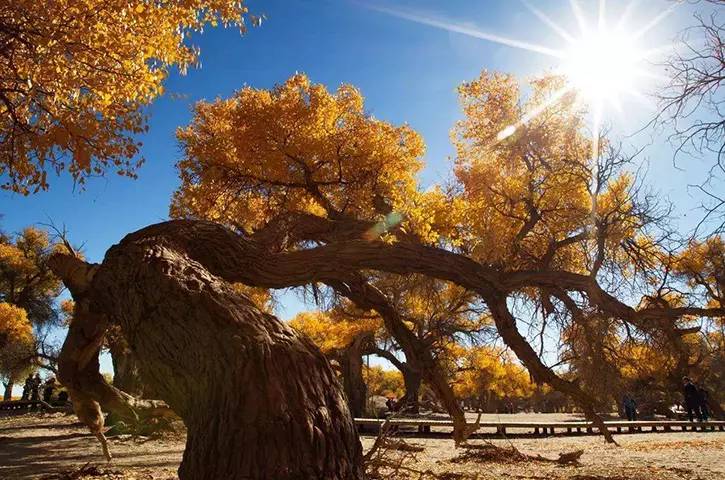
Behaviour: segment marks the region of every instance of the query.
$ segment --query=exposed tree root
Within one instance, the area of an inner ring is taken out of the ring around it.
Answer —
[[[167,417],[153,417],[141,418],[137,421],[133,422],[116,416],[111,413],[106,419],[105,425],[107,429],[104,434],[108,437],[112,437],[122,435],[129,435],[133,438],[141,437],[158,438],[170,434],[178,433],[180,420],[179,418]]]
[[[572,452],[560,453],[558,459],[553,459],[537,455],[529,455],[522,452],[513,446],[501,447],[488,443],[483,444],[467,445],[462,446],[463,450],[459,455],[451,460],[452,463],[465,463],[469,462],[488,463],[507,463],[530,462],[540,462],[555,463],[563,465],[577,465],[580,458],[584,452],[583,450],[577,450]]]
[[[383,448],[390,450],[394,450],[406,452],[422,452],[426,449],[419,445],[409,443],[404,440],[400,439],[387,439],[383,445]]]

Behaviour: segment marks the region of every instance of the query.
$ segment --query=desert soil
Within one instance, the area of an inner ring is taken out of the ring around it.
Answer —
[[[516,460],[508,456],[460,461],[455,459],[467,450],[454,448],[452,441],[443,439],[404,439],[407,443],[424,448],[422,452],[386,451],[386,459],[393,464],[405,459],[397,474],[386,470],[385,479],[494,479],[645,480],[698,480],[725,479],[725,432],[675,432],[667,433],[620,435],[615,438],[621,446],[607,445],[597,436],[502,439],[490,440],[493,444],[506,448],[514,447],[525,454],[556,458],[560,452],[584,451],[578,466],[563,466],[553,463],[529,460]],[[73,415],[49,414],[42,415],[0,418],[0,479],[116,479],[159,480],[176,479],[176,472],[183,453],[185,439],[183,433],[155,439],[122,437],[112,439],[109,444],[115,459],[110,463],[105,463],[97,442]],[[518,415],[492,415],[482,420],[523,421],[544,420],[557,421],[567,418],[553,415],[541,416],[522,414]],[[363,447],[368,450],[375,438],[363,437]],[[472,445],[484,445],[488,440],[471,440]]]

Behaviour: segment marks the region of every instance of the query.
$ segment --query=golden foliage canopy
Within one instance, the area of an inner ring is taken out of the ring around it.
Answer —
[[[32,341],[32,327],[29,321],[26,313],[23,309],[10,304],[6,302],[0,302],[0,347],[4,348],[11,343],[26,343]]]
[[[32,327],[25,310],[5,302],[0,302],[0,376],[11,383],[21,376],[30,366],[35,347]]]
[[[57,317],[54,303],[62,288],[61,282],[52,272],[47,264],[47,259],[57,249],[65,247],[51,241],[46,231],[32,227],[28,227],[18,234],[13,236],[0,234],[0,301],[6,302],[24,309],[30,321],[36,324],[42,324],[53,320]]]
[[[586,252],[593,250],[592,240],[601,236],[603,249],[614,247],[625,238],[635,237],[639,223],[632,202],[632,177],[626,174],[604,169],[592,157],[593,142],[586,132],[585,112],[577,102],[575,92],[563,93],[563,78],[546,77],[530,82],[531,94],[524,98],[515,77],[508,75],[484,72],[476,79],[461,85],[458,90],[465,117],[454,128],[452,138],[457,152],[455,174],[463,189],[461,206],[468,230],[464,239],[478,261],[516,268],[549,266],[577,271],[588,271],[592,266]],[[601,138],[598,144],[599,154],[603,154],[608,142]]]
[[[703,241],[694,241],[684,250],[677,255],[674,266],[675,272],[686,280],[690,287],[702,289],[712,307],[725,307],[725,241],[721,235],[710,237]]]
[[[192,124],[177,133],[185,157],[178,163],[182,184],[173,198],[171,216],[205,218],[233,225],[246,230],[254,229],[282,212],[302,212],[331,217],[344,215],[356,218],[373,219],[398,209],[416,189],[414,177],[420,167],[424,146],[420,136],[407,125],[397,127],[372,117],[365,112],[361,92],[349,85],[342,85],[334,92],[329,92],[323,85],[313,84],[303,73],[270,90],[245,87],[229,99],[197,103]]]
[[[369,395],[375,395],[387,397],[393,397],[402,398],[405,393],[404,381],[402,373],[396,370],[389,370],[377,365],[368,367],[364,365],[363,370],[363,378],[367,386]]]
[[[247,8],[239,0],[171,0],[150,2],[146,0],[13,0],[0,5],[0,173],[5,179],[1,187],[25,194],[48,188],[47,171],[68,171],[81,185],[90,175],[98,175],[113,167],[120,175],[134,177],[141,160],[135,160],[140,145],[134,136],[146,130],[145,119],[140,109],[163,92],[162,83],[172,66],[184,70],[197,60],[198,51],[186,39],[191,31],[200,31],[207,24],[233,24],[243,28]]]
[[[356,319],[341,315],[337,312],[310,311],[297,314],[289,323],[292,327],[305,334],[326,354],[343,349],[351,344],[355,337],[361,334],[375,335],[381,325],[380,319],[376,317],[369,317]]]
[[[454,391],[459,398],[476,398],[488,392],[500,399],[527,398],[534,393],[536,386],[531,380],[527,370],[511,358],[509,353],[493,347],[482,346],[484,347],[462,348],[459,354],[459,370],[455,376],[454,383]]]

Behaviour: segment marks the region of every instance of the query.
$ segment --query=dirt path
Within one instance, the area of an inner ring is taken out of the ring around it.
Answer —
[[[581,466],[575,467],[536,462],[451,462],[462,450],[454,450],[451,441],[438,439],[414,439],[407,442],[423,447],[424,451],[416,454],[406,465],[418,471],[428,471],[440,476],[427,475],[423,478],[472,479],[494,479],[515,478],[519,479],[618,480],[725,480],[725,432],[678,432],[672,433],[625,435],[617,437],[621,447],[608,446],[597,437],[557,437],[537,439],[493,440],[494,444],[505,447],[511,445],[526,453],[556,458],[558,453],[582,449]],[[184,448],[184,436],[144,441],[127,438],[111,440],[110,446],[115,458],[111,464],[106,464],[96,441],[73,416],[55,415],[0,418],[0,479],[21,479],[64,478],[58,473],[77,470],[89,462],[105,473],[80,478],[155,480],[176,480],[176,473]],[[363,438],[364,447],[369,447],[373,439]],[[421,478],[416,475],[407,478]]]

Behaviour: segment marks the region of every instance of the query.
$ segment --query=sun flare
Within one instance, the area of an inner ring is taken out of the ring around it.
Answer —
[[[573,88],[581,94],[586,102],[595,107],[601,107],[601,103],[608,102],[619,104],[620,96],[637,90],[637,83],[643,61],[643,55],[634,38],[621,31],[609,31],[605,29],[584,34],[579,40],[571,43],[570,47],[566,52],[563,64],[563,73],[569,80]]]
[[[550,57],[556,61],[552,68],[569,79],[566,91],[576,90],[579,101],[591,107],[597,124],[608,106],[622,113],[624,100],[632,99],[649,106],[649,101],[643,93],[649,81],[658,78],[652,67],[657,55],[671,47],[667,45],[644,49],[640,48],[639,42],[645,40],[646,35],[674,11],[678,4],[674,3],[651,18],[646,18],[635,21],[633,17],[638,1],[630,0],[618,16],[607,15],[606,0],[592,0],[588,2],[569,0],[576,27],[552,18],[527,0],[521,0],[528,10],[558,35],[562,42],[558,45],[546,45],[481,30],[470,24],[427,15],[413,10],[403,10],[367,3],[359,3],[366,8],[424,25],[515,48]],[[508,127],[499,134],[498,140],[509,137],[519,125],[534,118],[536,112],[530,112],[515,125]],[[555,98],[561,98],[563,93],[559,91]]]

